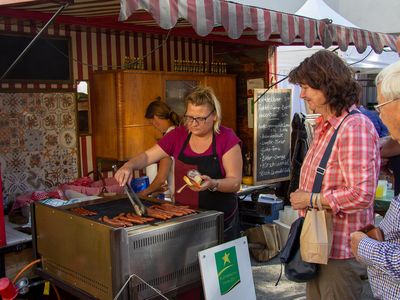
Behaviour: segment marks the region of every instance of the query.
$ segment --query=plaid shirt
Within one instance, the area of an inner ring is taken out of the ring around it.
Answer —
[[[350,233],[356,231],[369,224],[374,224],[373,211],[373,204],[380,167],[379,139],[373,124],[365,115],[358,113],[345,119],[340,128],[327,165],[322,185],[321,192],[324,198],[328,201],[333,213],[333,240],[330,258],[339,259],[345,259],[353,257],[350,245]],[[313,141],[302,165],[299,189],[311,193],[315,177],[316,171],[328,144],[335,130],[347,114],[345,111],[341,116],[332,118],[324,123],[322,118],[318,118]],[[353,105],[350,110],[356,109]]]
[[[358,254],[361,259],[368,267],[368,275],[374,296],[380,299],[400,299],[400,198],[399,196],[392,200],[391,205],[384,218],[379,226],[384,233],[385,241],[381,242],[368,238],[362,239],[358,247]]]

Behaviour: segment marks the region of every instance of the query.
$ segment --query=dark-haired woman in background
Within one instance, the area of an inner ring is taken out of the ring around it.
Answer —
[[[308,282],[306,288],[307,299],[313,300],[320,299],[360,299],[362,290],[361,275],[366,274],[366,269],[356,261],[351,251],[350,242],[350,233],[374,223],[373,201],[380,168],[379,139],[373,124],[363,113],[356,113],[348,116],[351,111],[356,110],[360,88],[357,82],[353,79],[351,71],[338,55],[326,50],[321,50],[305,60],[289,73],[289,82],[301,85],[301,96],[312,111],[322,115],[317,120],[313,141],[304,160],[301,170],[299,189],[290,195],[290,200],[293,208],[300,211],[303,216],[309,206],[314,206],[318,197],[324,207],[332,212],[333,220],[333,240],[328,265],[320,265],[318,276]],[[318,194],[312,193],[315,176],[322,157],[334,132],[341,123],[336,140],[325,170],[321,190]]]
[[[161,97],[150,103],[146,109],[145,118],[149,119],[154,127],[164,135],[178,126],[180,122],[180,118],[165,102],[161,101]],[[169,157],[162,158],[159,163],[157,174],[151,184],[145,189],[139,193],[140,196],[145,197],[154,193],[161,192],[165,192],[166,190],[165,182],[167,181],[168,185],[168,189],[172,200],[173,200],[174,190],[174,165],[173,158]]]

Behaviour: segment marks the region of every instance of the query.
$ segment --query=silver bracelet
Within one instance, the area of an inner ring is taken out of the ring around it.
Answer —
[[[219,180],[218,179],[214,180],[216,181],[216,185],[212,188],[208,188],[208,190],[212,192],[216,192],[218,190]]]

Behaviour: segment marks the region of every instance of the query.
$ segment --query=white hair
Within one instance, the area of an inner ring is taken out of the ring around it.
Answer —
[[[400,60],[388,66],[381,71],[377,76],[375,82],[376,86],[380,85],[380,90],[382,95],[387,101],[396,99],[400,99]]]

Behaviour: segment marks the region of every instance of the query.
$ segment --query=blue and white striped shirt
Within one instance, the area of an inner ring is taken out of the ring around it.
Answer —
[[[366,238],[362,239],[358,247],[358,254],[361,260],[367,265],[369,280],[375,297],[382,299],[400,299],[400,196],[399,196],[392,200],[390,207],[379,226],[384,233],[385,241],[382,243],[370,238]]]

